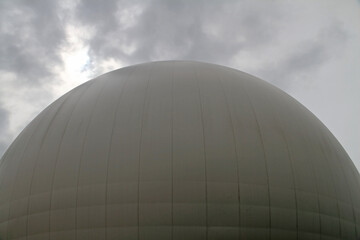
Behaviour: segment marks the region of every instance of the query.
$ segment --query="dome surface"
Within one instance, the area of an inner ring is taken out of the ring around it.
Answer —
[[[159,240],[176,239],[360,239],[360,181],[358,172],[344,150],[327,128],[310,112],[294,99],[272,85],[240,71],[216,65],[194,62],[170,61],[144,64],[124,68],[103,75],[72,90],[50,105],[28,125],[9,148],[0,162],[0,239],[110,239],[154,239]]]

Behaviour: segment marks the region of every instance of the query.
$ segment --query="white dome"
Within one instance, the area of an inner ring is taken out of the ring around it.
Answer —
[[[52,104],[30,123],[9,148],[1,161],[0,170],[0,239],[7,239],[140,239],[277,239],[360,239],[360,185],[359,174],[342,147],[322,123],[294,99],[272,85],[240,71],[215,65],[195,62],[170,61],[143,64],[120,69],[101,76],[78,87],[63,96]]]

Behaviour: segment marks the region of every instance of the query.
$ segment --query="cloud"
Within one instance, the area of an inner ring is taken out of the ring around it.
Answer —
[[[64,36],[61,24],[57,19],[56,10],[57,6],[54,1],[1,1],[0,9],[1,23],[0,54],[0,70],[17,73],[18,77],[17,80],[24,84],[36,84],[51,74],[51,66],[60,63],[60,59],[57,53],[57,48],[64,40]]]
[[[336,57],[341,54],[349,38],[348,34],[345,30],[342,25],[337,22],[333,22],[319,31],[318,34],[311,39],[301,42],[291,51],[278,61],[276,61],[263,67],[258,71],[260,76],[264,78],[285,90],[291,88],[294,81],[315,81],[314,77],[315,73]]]
[[[104,5],[96,1],[81,1],[76,6],[74,18],[84,27],[92,30],[93,34],[89,37],[83,39],[85,45],[89,47],[89,61],[96,74],[101,74],[106,69],[99,67],[106,62],[113,62],[111,66],[116,67],[150,61],[173,59],[189,59],[209,62],[236,67],[255,74],[261,76],[285,89],[290,87],[295,75],[315,71],[322,66],[337,53],[336,49],[346,42],[347,34],[343,27],[337,22],[327,22],[328,19],[317,19],[317,23],[312,23],[313,27],[301,25],[298,21],[299,16],[293,14],[295,10],[293,5],[280,2],[246,1],[207,1],[205,5],[203,1],[175,1],[154,0],[145,2],[137,1],[106,1]],[[283,39],[294,44],[290,46]]]
[[[0,130],[1,134],[0,139],[0,156],[3,154],[4,150],[24,126],[27,123],[43,108],[52,100],[51,89],[51,85],[58,81],[57,74],[52,67],[63,64],[57,50],[66,41],[62,25],[57,16],[58,4],[54,1],[39,1],[0,1],[0,103],[2,103],[0,111]]]
[[[103,5],[96,1],[82,1],[76,7],[76,17],[80,23],[95,29],[93,36],[87,40],[93,60],[99,62],[109,59],[114,59],[127,64],[132,64],[141,62],[168,59],[190,59],[227,64],[234,54],[242,49],[255,47],[272,41],[274,37],[274,24],[280,20],[282,16],[276,4],[269,4],[262,2],[263,10],[260,17],[256,13],[260,4],[253,4],[251,0],[239,3],[232,1],[212,1],[208,2],[196,1],[190,3],[186,1],[165,1],[157,0],[144,2],[132,1],[108,1]]]

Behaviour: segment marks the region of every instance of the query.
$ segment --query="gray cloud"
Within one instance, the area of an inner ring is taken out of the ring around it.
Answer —
[[[36,84],[47,76],[52,75],[51,67],[61,62],[57,52],[59,45],[65,40],[61,23],[56,15],[57,5],[55,1],[47,1],[43,0],[33,1],[23,1],[1,1],[0,6],[1,37],[0,40],[0,69],[4,71],[14,72],[18,77],[17,79],[23,84]]]
[[[310,75],[312,75],[321,67],[338,55],[339,55],[348,40],[349,36],[341,24],[334,22],[320,31],[313,39],[302,42],[291,52],[280,61],[275,64],[266,66],[259,70],[259,76],[263,77],[285,90],[291,87],[294,78],[301,78],[305,81],[315,81]]]
[[[108,1],[103,5],[96,1],[82,1],[77,7],[77,16],[80,22],[90,27],[95,27],[96,32],[92,38],[88,40],[91,56],[98,61],[110,58],[118,59],[129,64],[147,61],[166,59],[190,59],[227,64],[233,55],[244,48],[248,50],[264,43],[269,44],[275,36],[274,25],[283,17],[276,4],[268,5],[272,10],[266,9],[260,16],[256,13],[260,4],[254,4],[250,1],[239,2],[231,1],[212,1],[204,3],[203,1],[195,1],[191,3],[184,1],[159,1],[148,1],[144,4],[140,2]],[[129,26],[120,17],[129,17],[128,21],[135,21]],[[135,49],[131,53],[127,53],[127,46],[131,46]]]
[[[54,66],[61,66],[62,62],[58,53],[61,45],[66,41],[63,27],[61,22],[58,17],[58,4],[54,1],[39,0],[33,1],[20,0],[8,1],[0,1],[0,100],[3,104],[0,110],[0,157],[11,140],[19,133],[11,131],[9,123],[10,120],[17,122],[22,121],[24,125],[32,119],[34,113],[38,112],[49,103],[52,98],[48,87],[52,84],[58,81],[57,73],[53,71]],[[28,101],[29,107],[25,106],[21,108],[21,112],[32,112],[32,114],[25,116],[30,119],[14,119],[13,115],[20,115],[16,113],[20,109],[15,109],[20,103]],[[16,130],[19,131],[25,126],[21,126]],[[37,108],[33,112],[31,108]]]
[[[242,52],[256,52],[263,48],[281,48],[278,37],[283,23],[292,19],[287,7],[280,4],[251,1],[210,1],[205,4],[201,1],[195,1],[190,4],[184,1],[175,1],[153,0],[145,3],[136,1],[106,1],[105,5],[95,1],[83,1],[77,6],[76,17],[80,22],[89,28],[95,29],[94,35],[87,41],[91,58],[91,63],[95,64],[111,58],[127,64],[166,59],[190,59],[229,65],[233,65],[232,60],[235,55]],[[336,48],[344,43],[348,35],[339,23],[329,23],[320,29],[312,39],[299,39],[298,45],[294,51],[282,52],[282,56],[274,56],[277,64],[269,64],[257,70],[257,74],[285,89],[290,86],[294,74],[310,71],[315,71],[333,56]],[[124,23],[121,18],[127,15],[130,17]],[[128,26],[128,22],[134,22]]]

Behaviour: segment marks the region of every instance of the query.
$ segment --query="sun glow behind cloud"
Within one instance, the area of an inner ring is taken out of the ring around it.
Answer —
[[[72,25],[67,25],[65,31],[66,31],[67,41],[65,45],[60,49],[60,55],[62,59],[63,63],[62,69],[56,68],[55,71],[59,73],[60,83],[54,87],[54,92],[57,97],[92,78],[94,73],[91,67],[91,60],[89,56],[89,47],[85,45],[83,38],[87,36],[91,35],[91,30],[83,29],[79,27]]]

